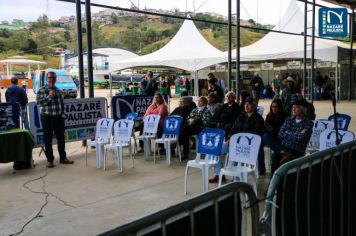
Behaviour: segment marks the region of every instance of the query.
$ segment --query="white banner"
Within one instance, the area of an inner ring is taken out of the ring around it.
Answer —
[[[261,70],[272,70],[274,66],[274,64],[272,63],[261,63]]]
[[[317,63],[316,63],[318,68],[330,68],[331,66],[331,62],[327,61],[317,61]]]
[[[247,64],[240,64],[240,71],[248,71],[249,69],[249,65]]]
[[[291,61],[287,62],[287,68],[290,69],[300,69],[301,67],[301,62],[299,61]]]
[[[226,66],[224,65],[216,65],[215,70],[215,71],[220,72],[224,72],[226,70]]]
[[[83,98],[81,99],[68,99],[64,100],[65,109],[64,113],[65,125],[65,136],[66,142],[70,142],[74,141],[81,140],[91,139],[95,137],[95,132],[96,122],[101,118],[106,117],[106,98]],[[43,137],[42,126],[40,116],[40,110],[35,101],[28,104],[29,119],[30,125],[30,130],[35,138],[36,146],[44,146],[44,141]]]

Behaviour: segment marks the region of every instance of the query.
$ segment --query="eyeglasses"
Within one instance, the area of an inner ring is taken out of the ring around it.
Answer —
[[[55,78],[57,77],[50,76],[48,77],[47,78],[57,79]]]

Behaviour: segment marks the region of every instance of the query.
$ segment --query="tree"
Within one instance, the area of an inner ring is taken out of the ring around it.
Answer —
[[[70,33],[67,29],[64,33],[64,40],[68,42],[72,40],[71,39]]]
[[[120,34],[120,40],[122,47],[128,49],[132,51],[139,51],[141,46],[141,37],[140,32],[137,31],[132,29],[127,29],[129,30],[122,31]]]
[[[13,34],[10,30],[6,29],[0,29],[0,37],[8,38],[12,36]]]

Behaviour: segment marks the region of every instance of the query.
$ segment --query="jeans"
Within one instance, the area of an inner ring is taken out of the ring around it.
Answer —
[[[64,120],[62,116],[49,116],[41,115],[41,121],[43,129],[44,138],[45,146],[45,154],[48,161],[48,162],[52,162],[54,159],[52,146],[53,132],[55,135],[57,140],[57,144],[58,152],[60,157],[60,161],[66,159],[65,145],[64,126]]]

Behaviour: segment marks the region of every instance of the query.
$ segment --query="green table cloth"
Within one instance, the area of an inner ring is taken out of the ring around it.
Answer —
[[[7,131],[0,133],[0,163],[4,163],[18,161],[28,161],[32,159],[32,150],[35,144],[33,136],[29,132],[28,130],[24,129],[12,129]]]

